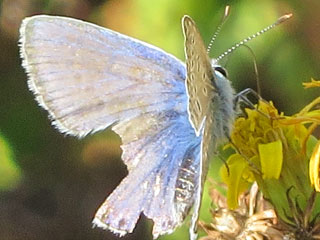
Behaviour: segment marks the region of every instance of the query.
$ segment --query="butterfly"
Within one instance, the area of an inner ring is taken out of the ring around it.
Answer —
[[[207,50],[194,21],[188,15],[182,18],[186,63],[156,47],[105,28],[83,21],[65,17],[38,15],[24,19],[20,29],[20,52],[23,60],[22,64],[28,75],[28,85],[39,105],[48,111],[52,123],[60,132],[80,138],[98,131],[111,127],[122,139],[122,159],[128,170],[128,174],[98,209],[93,220],[94,225],[111,231],[121,236],[133,231],[141,213],[154,222],[152,233],[154,238],[164,234],[172,233],[184,220],[192,209],[190,239],[196,239],[196,229],[204,182],[207,174],[209,161],[215,153],[217,146],[225,142],[230,134],[235,117],[234,92],[225,70],[218,64],[217,60],[209,58]]]

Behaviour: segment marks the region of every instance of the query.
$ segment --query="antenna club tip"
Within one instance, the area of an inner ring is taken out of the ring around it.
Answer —
[[[225,20],[229,15],[230,13],[230,6],[228,5],[226,5],[224,14],[223,19],[224,22]]]
[[[230,6],[228,5],[226,5],[225,10],[225,16],[228,16],[230,11]]]
[[[279,24],[291,18],[293,15],[292,13],[288,13],[290,14],[286,14],[282,16],[277,20],[276,24]]]

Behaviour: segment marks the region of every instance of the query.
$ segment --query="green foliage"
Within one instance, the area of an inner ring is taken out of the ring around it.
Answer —
[[[16,186],[19,181],[21,177],[21,172],[19,167],[14,160],[13,152],[11,147],[4,137],[0,135],[0,191],[3,190],[8,190],[12,189]]]

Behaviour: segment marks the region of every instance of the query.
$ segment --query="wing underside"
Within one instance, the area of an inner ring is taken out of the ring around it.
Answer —
[[[188,96],[188,109],[189,119],[196,132],[197,135],[199,135],[203,126],[206,116],[209,112],[209,106],[216,92],[215,81],[210,59],[200,34],[193,20],[189,16],[184,16],[182,22],[185,39],[185,46],[186,64],[187,72],[186,85]]]

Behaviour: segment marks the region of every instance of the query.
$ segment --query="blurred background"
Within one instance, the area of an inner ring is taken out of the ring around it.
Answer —
[[[192,0],[177,1],[167,0],[67,0],[2,0],[0,4],[0,240],[37,239],[71,239],[112,240],[118,238],[109,232],[91,228],[91,221],[96,210],[126,174],[126,167],[121,161],[120,140],[117,135],[107,130],[81,140],[62,135],[51,126],[46,112],[37,105],[27,87],[25,74],[22,68],[17,44],[19,26],[24,17],[39,14],[65,15],[89,21],[112,29],[155,45],[184,60],[183,37],[181,29],[181,17],[185,14],[191,15],[197,24],[207,45],[223,14],[226,3],[231,5],[231,14],[212,49],[211,57],[217,56],[242,39],[272,23],[281,15],[292,12],[294,17],[290,20],[248,44],[254,52],[257,62],[263,97],[274,102],[276,107],[287,114],[294,114],[320,93],[315,90],[303,89],[302,82],[309,82],[311,78],[320,79],[320,0],[262,0],[258,1],[242,0],[233,1],[211,0],[196,1]],[[226,60],[229,77],[237,91],[247,88],[256,89],[256,76],[254,71],[252,54],[245,48],[240,48]],[[151,239],[151,222],[142,216],[134,232],[122,239]],[[188,239],[188,228],[185,224],[174,233],[160,239]],[[210,203],[205,191],[201,219],[206,220],[209,214]],[[209,174],[214,175],[217,171],[212,167]]]

